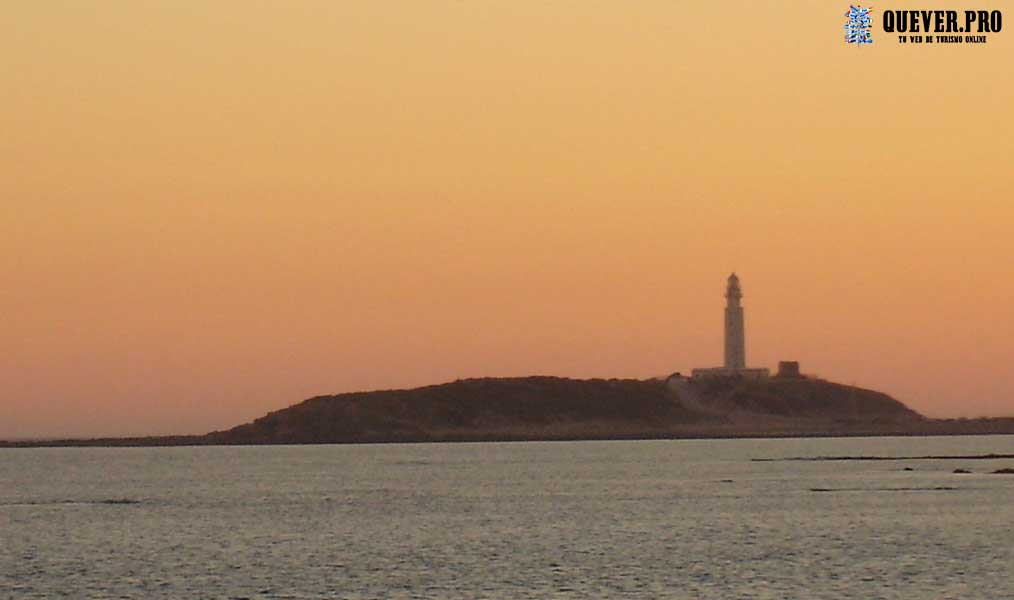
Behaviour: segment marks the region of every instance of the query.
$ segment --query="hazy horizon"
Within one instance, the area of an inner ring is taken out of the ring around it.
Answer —
[[[473,4],[449,0],[398,4],[307,1],[280,6],[224,1],[15,4],[3,12],[0,160],[8,167],[0,183],[1,439],[206,433],[236,425],[316,395],[417,386],[481,376],[650,377],[722,364],[722,293],[730,271],[742,276],[748,365],[774,368],[779,360],[799,360],[805,373],[884,392],[931,417],[1014,416],[1014,280],[1010,277],[1014,215],[1014,80],[1008,31],[981,45],[901,46],[875,26],[875,44],[860,48],[842,42],[845,4],[802,1],[785,10],[750,2],[534,3]],[[961,1],[946,8],[983,8]]]

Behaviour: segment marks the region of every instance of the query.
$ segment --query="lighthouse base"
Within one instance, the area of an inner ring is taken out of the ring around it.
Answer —
[[[716,368],[697,368],[692,370],[692,379],[699,379],[726,378],[736,378],[754,380],[758,380],[767,379],[770,375],[770,370],[766,368],[735,368],[720,367]]]

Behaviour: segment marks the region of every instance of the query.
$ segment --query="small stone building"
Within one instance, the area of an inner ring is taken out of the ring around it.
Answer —
[[[778,365],[778,369],[776,377],[783,378],[802,378],[798,361],[780,361]]]

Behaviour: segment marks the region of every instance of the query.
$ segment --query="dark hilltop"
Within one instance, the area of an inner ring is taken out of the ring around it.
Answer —
[[[921,422],[923,417],[882,393],[815,380],[771,380],[765,381],[726,380],[698,381],[680,378],[643,380],[598,379],[580,380],[551,377],[469,379],[415,389],[369,392],[316,397],[227,431],[208,434],[219,443],[305,443],[659,438],[737,435],[767,435],[796,432],[877,431]]]

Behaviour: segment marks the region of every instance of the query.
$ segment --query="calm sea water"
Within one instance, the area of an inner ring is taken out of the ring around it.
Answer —
[[[880,598],[1014,599],[1014,476],[986,474],[1014,461],[754,462],[752,458],[829,455],[901,455],[1014,453],[1014,437],[676,441],[117,449],[0,449],[0,598]],[[955,467],[976,471],[968,475],[953,474]]]

